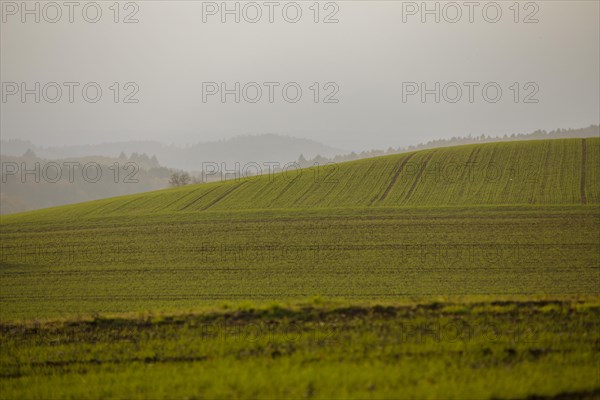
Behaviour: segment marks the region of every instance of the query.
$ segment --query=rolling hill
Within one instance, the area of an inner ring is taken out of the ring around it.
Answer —
[[[108,199],[49,209],[13,217],[3,217],[5,222],[44,217],[55,219],[83,216],[96,216],[164,213],[181,211],[188,212],[211,211],[336,208],[361,207],[514,205],[589,204],[600,204],[600,138],[495,143],[434,149],[299,170],[290,165],[287,172],[184,187]]]
[[[1,319],[50,317],[89,313],[191,308],[220,301],[260,301],[304,299],[318,295],[330,298],[373,300],[443,296],[489,296],[588,295],[597,293],[599,255],[600,139],[555,140],[483,144],[431,150],[350,162],[326,169],[322,167],[283,174],[189,186],[70,205],[2,217],[2,252],[0,274]]]

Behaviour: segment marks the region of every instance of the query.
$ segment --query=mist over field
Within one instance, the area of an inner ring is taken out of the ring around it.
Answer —
[[[211,1],[18,1],[0,0],[0,399],[515,399],[540,400],[597,399],[600,395],[600,1],[394,1],[387,0]]]

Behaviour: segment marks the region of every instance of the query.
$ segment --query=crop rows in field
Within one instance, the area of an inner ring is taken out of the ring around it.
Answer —
[[[164,308],[175,309],[218,301],[258,299],[303,299],[317,295],[334,298],[383,299],[430,296],[511,295],[598,295],[600,255],[600,194],[600,139],[570,139],[473,145],[430,150],[345,163],[327,171],[311,168],[288,180],[284,174],[185,187],[6,216],[2,216],[0,253],[0,318],[5,319],[87,314],[97,311],[122,312]]]
[[[3,217],[7,221],[29,215],[34,218],[69,216],[188,211],[206,211],[256,209],[289,209],[347,207],[368,207],[525,204],[600,204],[600,138],[496,143],[442,148],[298,170],[293,169],[283,173],[205,184],[109,199],[50,209],[17,217]]]
[[[319,295],[329,298],[362,299],[390,299],[433,296],[506,295],[597,295],[600,258],[600,215],[594,206],[533,206],[444,208],[364,208],[360,209],[221,212],[95,217],[5,225],[2,231],[0,282],[0,301],[3,319],[84,314],[95,312],[125,312],[165,308],[174,309],[231,300],[297,300]]]

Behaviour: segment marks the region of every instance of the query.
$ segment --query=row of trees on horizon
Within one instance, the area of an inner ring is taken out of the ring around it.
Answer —
[[[329,158],[318,155],[311,159],[307,159],[301,154],[296,162],[303,168],[315,165],[322,165],[330,163],[337,163],[381,156],[387,155],[398,154],[412,151],[461,145],[496,142],[527,140],[559,139],[564,138],[575,138],[600,137],[600,125],[590,125],[589,127],[577,129],[558,129],[550,131],[542,130],[537,130],[531,133],[525,134],[515,134],[499,136],[484,135],[476,136],[471,135],[460,137],[455,136],[448,139],[439,139],[404,147],[400,147],[396,148],[390,147],[386,150],[375,150],[365,151],[358,153],[354,152]]]

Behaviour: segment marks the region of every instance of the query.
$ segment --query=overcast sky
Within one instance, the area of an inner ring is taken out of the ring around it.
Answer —
[[[1,47],[1,138],[22,138],[41,145],[85,144],[110,141],[151,140],[183,144],[225,138],[243,134],[275,133],[308,138],[348,150],[397,147],[437,138],[471,134],[506,134],[562,127],[580,127],[599,122],[600,99],[599,1],[560,1],[520,2],[518,16],[512,1],[481,2],[471,9],[462,2],[438,4],[440,23],[433,14],[421,14],[421,2],[381,1],[355,1],[321,2],[317,8],[312,2],[280,2],[271,8],[260,1],[249,6],[240,1],[240,22],[220,13],[221,3],[194,1],[147,1],[122,3],[117,16],[112,1],[98,3],[103,15],[94,23],[96,8],[83,2],[73,10],[73,23],[69,22],[69,8],[62,6],[59,18],[55,8],[40,3],[40,23],[34,22],[35,14],[22,15],[21,2],[2,2]],[[240,103],[235,103],[235,94],[228,94],[222,103],[220,83],[235,91],[235,82],[240,82]],[[22,83],[35,92],[35,82],[40,82],[39,103],[34,102],[36,94],[28,94],[22,103]],[[434,91],[422,103],[421,82]],[[102,97],[93,104],[96,84],[102,89]],[[82,87],[89,82],[97,83],[87,87],[88,101],[83,98]],[[440,82],[439,103],[435,103],[435,82]],[[57,82],[63,94],[55,103],[57,86],[48,82]],[[73,101],[69,102],[69,87],[63,83],[72,81]],[[301,88],[302,96],[294,103],[297,87]],[[263,92],[258,102],[256,86],[255,81]],[[298,7],[303,13],[293,24]],[[237,3],[229,0],[228,7],[233,10]],[[433,10],[437,3],[428,1],[428,7]],[[272,9],[274,22],[268,22]],[[272,87],[273,103],[268,99]],[[123,23],[128,18],[138,23]],[[37,2],[26,3],[33,9]],[[125,104],[124,99],[139,101]],[[497,88],[503,92],[497,100]],[[325,18],[338,23],[324,23]]]

